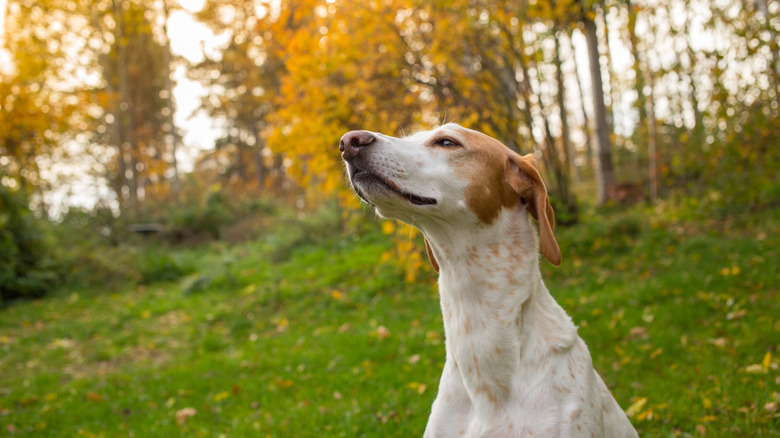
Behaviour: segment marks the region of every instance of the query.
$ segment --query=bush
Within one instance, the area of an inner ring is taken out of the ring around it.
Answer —
[[[21,297],[26,298],[43,296],[56,282],[58,276],[48,255],[46,243],[34,217],[27,206],[27,199],[22,194],[0,184],[0,301]]]
[[[138,263],[140,271],[140,284],[149,284],[157,282],[174,281],[194,271],[192,267],[185,267],[168,254],[161,252],[153,251],[149,251],[140,258]]]
[[[197,205],[183,206],[171,213],[169,217],[169,232],[174,241],[183,241],[192,239],[199,240],[206,238],[220,239],[221,233],[221,228],[234,219],[234,213],[225,195],[220,192],[212,192],[206,199],[205,206]]]

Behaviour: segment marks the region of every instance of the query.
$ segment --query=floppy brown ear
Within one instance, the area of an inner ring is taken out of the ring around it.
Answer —
[[[431,247],[426,238],[425,241],[426,251],[429,258],[431,264],[436,272],[438,273],[440,269],[438,264],[435,258]]]
[[[554,266],[559,266],[561,262],[561,252],[553,233],[555,225],[554,212],[550,203],[546,188],[542,180],[532,153],[524,156],[514,156],[507,159],[505,170],[507,181],[528,205],[529,213],[539,222],[541,254]]]

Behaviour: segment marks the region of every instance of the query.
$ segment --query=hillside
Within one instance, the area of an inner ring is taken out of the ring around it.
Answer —
[[[430,268],[413,283],[404,282],[404,266],[380,262],[392,243],[369,213],[360,232],[340,233],[332,223],[277,224],[263,239],[241,244],[214,243],[193,248],[169,248],[151,243],[137,251],[165,255],[190,273],[179,280],[127,285],[108,291],[71,287],[43,299],[13,302],[0,309],[0,436],[339,436],[394,437],[422,435],[444,360],[443,333],[434,276]],[[780,296],[780,209],[714,220],[663,208],[585,215],[583,224],[557,231],[565,260],[560,268],[542,267],[550,292],[572,316],[592,352],[595,365],[642,436],[777,436],[780,425]]]

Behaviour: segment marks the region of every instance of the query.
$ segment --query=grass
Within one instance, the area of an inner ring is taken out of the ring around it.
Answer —
[[[422,435],[444,360],[443,332],[434,275],[426,272],[413,283],[404,283],[404,266],[378,262],[393,244],[374,222],[355,233],[340,233],[319,225],[287,223],[260,240],[240,245],[213,244],[192,249],[149,248],[152,256],[187,267],[185,279],[124,286],[112,291],[69,287],[41,300],[11,303],[0,310],[0,436],[150,436],[393,437]],[[687,217],[681,211],[638,210],[587,216],[583,224],[557,232],[565,258],[561,268],[542,267],[548,288],[578,325],[600,372],[642,436],[779,436],[780,422],[780,296],[780,209],[719,220]]]

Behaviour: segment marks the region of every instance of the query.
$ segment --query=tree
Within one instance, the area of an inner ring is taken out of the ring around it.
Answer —
[[[599,56],[597,31],[593,12],[585,8],[584,0],[582,0],[582,14],[581,19],[587,43],[590,65],[590,71],[593,105],[594,109],[593,118],[594,118],[597,149],[596,164],[596,178],[599,204],[604,204],[610,198],[609,191],[615,182],[612,158],[612,151],[607,120],[607,115],[604,97],[602,77]]]
[[[396,19],[401,2],[365,2],[357,0],[334,2],[316,1],[282,3],[278,16],[266,25],[274,37],[271,55],[284,60],[285,69],[280,82],[278,108],[271,118],[271,124],[265,134],[269,146],[276,152],[284,154],[289,161],[288,171],[293,178],[305,187],[317,186],[318,190],[309,200],[321,199],[320,190],[329,193],[341,191],[347,199],[353,199],[343,183],[343,165],[339,156],[333,152],[341,136],[349,130],[366,129],[398,135],[413,124],[420,106],[417,100],[419,90],[410,78],[410,67],[405,60],[406,45]],[[308,16],[304,11],[316,11]]]
[[[3,37],[12,63],[0,71],[0,155],[0,168],[5,174],[3,184],[13,184],[27,194],[35,194],[39,203],[46,184],[41,178],[39,166],[42,158],[51,156],[71,136],[74,125],[74,114],[84,96],[69,93],[61,84],[66,81],[73,67],[67,64],[62,41],[68,33],[68,26],[76,15],[68,11],[64,2],[53,0],[40,2],[14,2],[8,5]],[[53,16],[59,21],[61,26],[49,26]]]
[[[112,127],[110,132],[98,129],[94,141],[113,146],[115,159],[107,168],[112,187],[123,210],[138,216],[141,212],[141,201],[147,197],[164,197],[170,193],[167,173],[170,168],[170,152],[165,140],[170,129],[170,107],[167,99],[170,86],[165,44],[158,41],[151,23],[147,17],[153,13],[142,4],[117,0],[112,0],[110,8],[101,8],[98,4],[93,12],[97,20],[95,32],[108,37],[109,45],[106,51],[100,50],[98,54],[104,85],[93,90],[103,115],[96,120],[96,124]]]
[[[418,13],[408,16],[406,25],[411,30],[405,33],[414,80],[430,90],[432,107],[440,115],[487,133],[501,140],[511,148],[524,152],[536,151],[542,158],[549,176],[548,187],[554,196],[562,220],[576,221],[576,201],[570,190],[569,126],[566,111],[564,88],[558,80],[563,81],[559,52],[555,52],[552,60],[548,62],[544,42],[551,34],[554,45],[559,17],[567,17],[573,2],[540,3],[534,8],[512,2],[475,1],[465,5],[459,2],[440,2],[432,6],[422,6]],[[560,134],[556,139],[551,122],[551,115],[557,108],[560,122]],[[551,33],[532,31],[533,23],[543,24]],[[458,43],[453,43],[452,34],[458,34]],[[545,93],[547,89],[557,90],[556,95]]]

